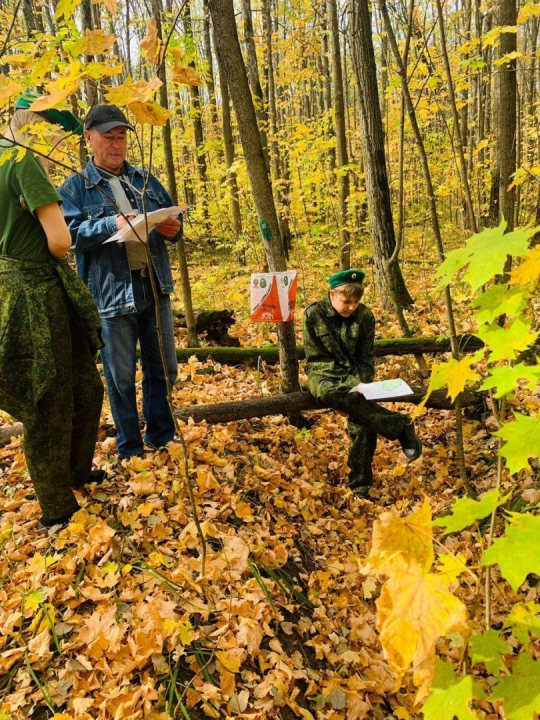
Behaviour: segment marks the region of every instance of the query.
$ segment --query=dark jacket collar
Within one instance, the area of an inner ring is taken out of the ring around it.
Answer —
[[[94,163],[94,157],[92,156],[89,160],[84,170],[84,173],[87,179],[85,183],[85,188],[90,188],[98,184],[107,182],[106,180],[97,169]],[[127,174],[131,182],[136,174],[144,177],[142,169],[131,165],[128,161],[124,161],[124,168],[125,174]]]

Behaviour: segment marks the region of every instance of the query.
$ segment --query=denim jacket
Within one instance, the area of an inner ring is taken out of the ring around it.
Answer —
[[[111,198],[115,198],[109,182],[98,172],[91,158],[81,175],[73,174],[60,186],[59,193],[62,198],[64,215],[71,234],[79,275],[88,286],[103,319],[136,312],[133,294],[131,274],[125,243],[103,243],[117,231],[116,218],[118,212],[111,200],[102,193],[100,187]],[[149,236],[149,248],[161,292],[167,294],[173,293],[173,282],[166,242],[173,243],[179,239],[183,231],[183,225],[176,237],[167,240],[154,229]],[[154,176],[150,175],[146,191],[146,209],[150,211],[174,205],[168,193]],[[125,162],[125,171],[135,192],[140,213],[142,210],[142,191],[146,177],[142,169],[136,168]]]

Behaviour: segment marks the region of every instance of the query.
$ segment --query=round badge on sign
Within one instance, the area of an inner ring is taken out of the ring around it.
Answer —
[[[263,289],[264,288],[266,287],[267,283],[266,279],[263,278],[262,280],[261,278],[260,285]]]

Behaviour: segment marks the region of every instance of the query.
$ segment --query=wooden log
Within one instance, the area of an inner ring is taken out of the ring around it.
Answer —
[[[195,311],[196,330],[198,334],[206,333],[207,340],[220,346],[229,347],[240,347],[240,342],[238,338],[231,336],[228,332],[231,326],[235,324],[234,311],[226,310],[209,310],[207,311]],[[173,315],[175,316],[180,327],[187,327],[184,314],[180,311],[173,311]]]
[[[203,362],[209,359],[220,364],[257,366],[258,363],[276,364],[279,360],[278,346],[269,345],[261,348],[244,347],[240,348],[218,347],[190,348],[176,348],[178,363],[187,363],[190,357],[195,356],[199,361]],[[434,354],[450,352],[451,348],[449,339],[445,337],[415,337],[411,338],[396,338],[375,340],[375,356]],[[473,352],[483,347],[483,342],[474,335],[463,335],[458,337],[459,345],[463,352]],[[305,359],[304,346],[298,345],[297,354],[300,360]]]
[[[12,437],[16,437],[20,436],[23,432],[23,427],[22,423],[18,423],[12,426],[0,427],[0,446],[4,445],[9,443]]]
[[[251,398],[238,401],[213,404],[205,404],[182,408],[175,411],[176,416],[185,421],[192,417],[195,422],[205,421],[210,424],[223,423],[272,415],[298,414],[306,411],[328,409],[325,405],[319,403],[308,391],[303,392],[255,398]],[[451,409],[455,406],[447,397],[446,389],[433,391],[427,403],[427,407],[439,409]],[[386,399],[384,402],[403,402],[419,404],[426,394],[426,388],[420,387],[412,387],[415,391],[414,395]],[[482,396],[478,393],[467,391],[462,394],[464,408],[475,406],[482,402]]]

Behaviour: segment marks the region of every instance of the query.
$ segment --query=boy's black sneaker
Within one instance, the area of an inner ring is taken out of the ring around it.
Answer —
[[[82,488],[85,484],[99,484],[103,482],[107,479],[107,472],[104,470],[92,470],[87,478],[83,480],[79,479],[73,482],[72,487],[76,489]]]
[[[413,461],[419,458],[422,453],[422,444],[415,431],[413,422],[411,418],[408,418],[405,426],[399,438],[398,439],[401,444],[404,453],[409,461]]]

